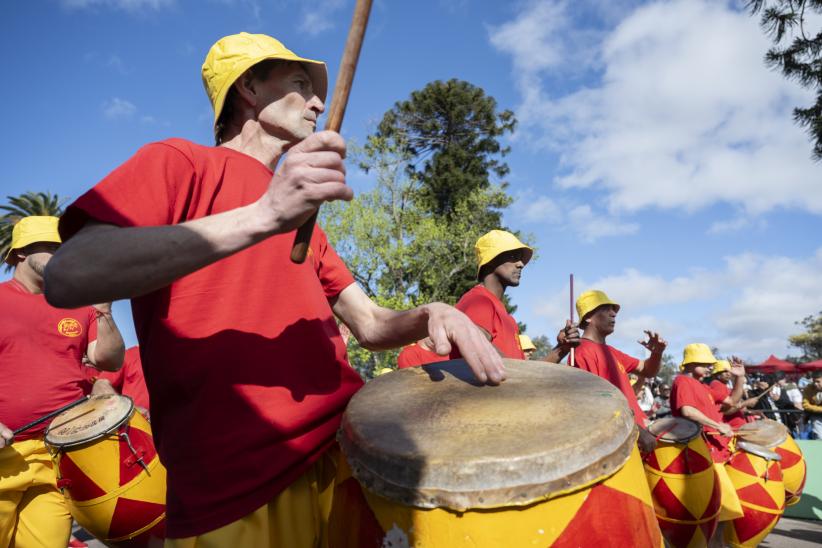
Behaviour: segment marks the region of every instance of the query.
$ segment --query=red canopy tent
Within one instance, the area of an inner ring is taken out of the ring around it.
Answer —
[[[777,371],[782,371],[786,373],[796,372],[796,366],[792,363],[778,358],[771,354],[764,362],[754,365],[746,365],[746,369],[756,371],[754,372],[769,373],[773,373]]]
[[[799,370],[807,372],[808,371],[822,370],[822,360],[817,360],[815,361],[809,362],[799,365],[798,368]]]

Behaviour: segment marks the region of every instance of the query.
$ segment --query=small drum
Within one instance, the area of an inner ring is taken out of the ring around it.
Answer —
[[[645,457],[645,471],[661,530],[669,545],[675,548],[705,546],[715,531],[721,508],[721,490],[708,447],[702,436],[702,426],[686,419],[669,417],[657,420],[650,424],[649,431],[657,437],[658,443],[656,450]]]
[[[479,385],[462,359],[400,370],[372,380],[352,398],[345,413],[338,439],[354,477],[360,482],[377,537],[360,541],[360,545],[447,547],[552,546],[606,545],[615,546],[662,546],[662,539],[636,445],[637,433],[628,403],[619,391],[607,381],[583,371],[554,364],[505,359],[508,379],[499,386]],[[360,509],[350,514],[362,522]]]
[[[744,515],[727,523],[723,539],[733,547],[756,547],[773,529],[784,511],[785,505],[785,493],[780,464],[781,457],[776,453],[756,444],[744,441],[737,441],[737,449],[725,466],[729,476],[737,492]]]
[[[132,400],[124,396],[111,394],[90,397],[88,401],[72,408],[56,417],[46,430],[45,441],[52,455],[58,478],[57,484],[67,500],[70,512],[77,522],[91,534],[106,543],[114,543],[121,546],[145,546],[154,538],[164,538],[166,470],[160,463],[153,444],[150,426],[140,413],[135,412]]]
[[[802,453],[786,426],[780,422],[770,419],[764,419],[742,425],[738,430],[738,438],[762,446],[779,454],[782,459],[780,463],[786,492],[786,505],[791,506],[800,501],[806,478],[806,463]]]

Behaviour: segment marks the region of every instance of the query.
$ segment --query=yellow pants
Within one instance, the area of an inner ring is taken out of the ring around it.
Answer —
[[[328,545],[328,524],[340,463],[344,461],[337,447],[328,451],[305,473],[270,502],[248,515],[230,524],[198,536],[178,539],[166,539],[165,548],[221,548],[225,547],[286,548],[305,548],[324,547]],[[343,465],[344,472],[347,476],[347,466]]]
[[[55,472],[48,452],[42,440],[33,439],[17,442],[0,450],[0,547],[29,548],[41,548],[63,547],[67,545],[71,530],[71,518],[64,496],[57,490]]]
[[[743,516],[743,510],[735,488],[727,472],[723,463],[714,463],[714,468],[717,474],[720,484],[721,490],[721,510],[718,520],[720,522],[733,520]]]

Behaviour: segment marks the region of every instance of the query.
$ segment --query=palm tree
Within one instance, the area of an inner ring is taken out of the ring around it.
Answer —
[[[63,204],[67,200],[49,192],[29,192],[16,196],[7,196],[8,204],[0,206],[0,211],[5,212],[0,215],[0,257],[5,257],[11,244],[13,226],[22,218],[35,215],[46,216],[60,216],[63,211]],[[12,267],[6,263],[4,271],[9,271]]]

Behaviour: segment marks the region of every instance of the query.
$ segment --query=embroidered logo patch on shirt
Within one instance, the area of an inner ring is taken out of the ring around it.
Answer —
[[[79,337],[83,331],[81,324],[75,318],[64,318],[58,323],[57,328],[58,333],[67,337]]]

